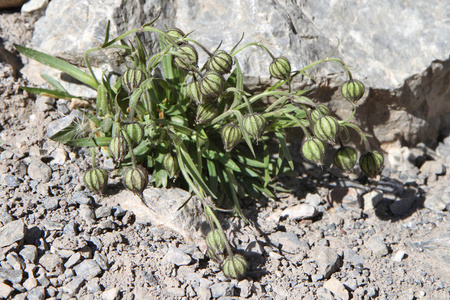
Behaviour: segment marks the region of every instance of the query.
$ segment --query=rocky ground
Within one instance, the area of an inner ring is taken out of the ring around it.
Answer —
[[[183,191],[149,190],[147,200],[155,203],[163,213],[150,216],[137,199],[123,191],[118,179],[112,176],[107,195],[101,196],[87,192],[82,183],[82,174],[90,166],[84,149],[65,147],[46,138],[46,131],[71,112],[68,101],[29,96],[18,88],[27,84],[18,72],[20,65],[11,43],[26,44],[31,37],[31,27],[23,23],[17,11],[3,11],[0,15],[0,127],[0,299],[297,299],[450,299],[450,225],[449,221],[450,199],[450,138],[443,139],[435,150],[420,144],[411,149],[401,148],[386,155],[386,166],[380,178],[366,182],[352,181],[332,169],[322,170],[296,159],[299,169],[295,178],[280,178],[280,184],[292,189],[292,193],[280,194],[280,199],[243,199],[243,206],[251,225],[227,216],[227,233],[232,244],[249,262],[249,273],[240,281],[226,279],[216,264],[207,258],[200,230],[194,234],[189,228],[201,226],[201,218],[189,218],[184,214],[168,209],[165,201],[173,201],[174,191],[182,201]],[[113,169],[112,161],[99,157],[101,165]],[[292,141],[292,151],[298,151],[298,141]]]

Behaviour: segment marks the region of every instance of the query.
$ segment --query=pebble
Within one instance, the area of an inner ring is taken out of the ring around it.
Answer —
[[[366,212],[374,209],[378,204],[378,203],[382,201],[383,197],[383,193],[379,191],[375,190],[374,190],[363,195],[364,209]]]
[[[430,175],[445,175],[446,171],[445,167],[441,162],[437,161],[427,161],[421,166],[420,170],[422,173],[429,176]]]
[[[84,278],[80,276],[76,276],[67,284],[62,287],[62,291],[70,295],[71,296],[75,296],[75,295],[79,290],[82,286],[84,284],[85,280]]]
[[[251,296],[252,290],[252,285],[248,280],[244,279],[244,280],[239,281],[237,286],[240,290],[240,294],[239,292],[240,297],[245,298],[247,298]]]
[[[165,260],[178,266],[183,265],[188,265],[190,264],[192,260],[191,256],[190,256],[180,249],[175,247],[169,244],[169,248],[167,253],[164,258]]]
[[[324,283],[323,287],[327,289],[332,292],[337,299],[348,300],[349,298],[349,294],[344,285],[339,280],[335,278],[331,278]]]
[[[0,221],[3,225],[3,226],[13,221],[13,218],[4,208],[0,208]]]
[[[403,216],[407,214],[410,210],[413,205],[416,202],[417,198],[414,194],[414,196],[404,197],[397,200],[390,204],[389,207],[392,213],[399,216]]]
[[[43,112],[49,111],[53,109],[54,108],[55,100],[56,99],[44,96],[39,96],[36,98],[35,105],[37,110]]]
[[[287,208],[282,211],[281,216],[284,217],[289,217],[289,219],[296,220],[301,220],[315,217],[318,213],[316,207],[313,206],[309,204],[299,204]]]
[[[322,197],[318,194],[314,194],[308,193],[305,198],[305,203],[312,205],[310,206],[318,207],[322,202]]]
[[[91,259],[87,259],[77,265],[73,268],[78,277],[81,277],[87,280],[89,280],[100,275],[102,271],[100,267],[96,262],[95,260]]]
[[[87,282],[86,287],[88,292],[93,293],[101,291],[101,288],[99,284],[99,278],[93,278]]]
[[[16,176],[12,175],[6,175],[4,179],[5,183],[8,187],[13,187],[11,188],[19,187],[21,183],[21,182]]]
[[[24,270],[25,268],[25,263],[21,257],[19,257],[17,253],[13,252],[10,252],[6,257],[6,261],[7,259],[8,264],[12,266],[14,270]]]
[[[14,152],[10,150],[4,150],[5,151],[1,152],[1,155],[0,156],[1,160],[5,161],[13,158],[14,154]]]
[[[89,206],[85,205],[81,205],[78,211],[80,216],[88,223],[93,223],[95,220],[95,215],[91,208]]]
[[[36,279],[32,273],[33,272],[28,272],[28,280],[27,278],[23,284],[23,287],[29,291],[38,286],[38,283]]]
[[[58,148],[51,152],[50,156],[53,158],[50,164],[62,165],[67,161],[68,157],[67,153],[64,149],[60,148]]]
[[[46,288],[50,286],[50,284],[51,284],[49,279],[47,278],[45,274],[40,274],[36,279],[40,286],[46,287]]]
[[[62,258],[57,254],[56,254],[48,252],[43,255],[43,256],[39,258],[39,264],[45,268],[48,272],[56,272],[61,273],[64,271],[63,262]]]
[[[119,299],[119,289],[117,288],[114,288],[107,290],[102,293],[102,300],[115,300]],[[184,292],[183,295],[184,297]]]
[[[380,257],[387,255],[389,253],[389,249],[388,248],[384,242],[382,237],[380,236],[374,236],[370,238],[365,242],[365,245],[368,249],[372,251],[373,255]]]
[[[107,206],[101,206],[95,210],[95,215],[96,219],[101,219],[101,218],[110,216],[112,212],[112,208]]]
[[[364,259],[359,255],[358,256],[357,252],[352,249],[344,249],[343,254],[344,261],[345,263],[349,263],[354,266],[358,266],[358,267],[362,268],[364,263]]]
[[[337,271],[342,264],[342,260],[340,256],[336,252],[329,248],[321,246],[314,249],[313,257],[317,265],[319,274],[323,275],[325,278],[329,278],[335,271]]]
[[[4,226],[0,228],[0,248],[12,245],[13,243],[21,241],[25,236],[26,228],[26,227],[22,220],[17,220],[8,223]]]
[[[0,277],[13,283],[19,283],[22,281],[23,277],[23,272],[24,271],[20,270],[7,269],[3,267],[0,267]]]
[[[211,294],[213,298],[218,298],[226,296],[233,296],[235,291],[235,285],[231,282],[221,282],[211,285],[210,288]]]
[[[77,252],[70,256],[70,258],[66,261],[65,265],[64,263],[65,268],[72,268],[72,267],[80,262],[82,257],[81,258],[81,254],[78,252]]]
[[[33,160],[29,165],[27,171],[28,174],[32,180],[35,180],[42,183],[46,183],[49,182],[52,176],[52,169],[47,165],[43,162],[39,160]]]
[[[45,296],[46,292],[44,287],[36,287],[30,291],[28,291],[27,298],[29,300],[44,300],[46,295]]]
[[[74,192],[72,195],[72,201],[73,201],[78,204],[83,205],[92,205],[93,203],[93,198],[89,196],[86,192],[82,191],[77,191],[79,192]]]
[[[270,235],[270,240],[275,246],[281,245],[283,251],[290,253],[297,253],[301,251],[307,252],[310,248],[308,242],[303,239],[299,239],[298,235],[292,232],[284,232],[278,231]]]
[[[355,188],[348,188],[336,187],[331,190],[328,195],[328,199],[330,203],[340,203],[346,208],[357,209],[362,208],[363,205],[361,197],[358,192],[359,191]]]
[[[55,197],[47,197],[43,199],[43,205],[46,210],[51,211],[56,210],[59,206],[59,202],[57,198]]]
[[[24,245],[22,249],[20,250],[19,255],[27,262],[35,263],[37,256],[37,247],[33,245]]]
[[[108,270],[108,261],[106,255],[98,251],[95,251],[93,259],[96,261],[100,268],[104,270]]]
[[[0,299],[9,299],[9,297],[12,293],[15,290],[12,287],[2,282],[0,282]]]

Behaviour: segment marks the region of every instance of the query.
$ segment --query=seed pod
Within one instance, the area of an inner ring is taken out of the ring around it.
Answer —
[[[144,135],[144,129],[142,125],[138,123],[130,123],[132,124],[128,124],[125,128],[125,130],[132,143],[133,147],[138,145],[142,142]]]
[[[129,69],[123,73],[122,77],[121,78],[121,84],[125,91],[130,95],[136,90],[145,79],[145,73],[139,69],[135,68],[131,69]]]
[[[172,28],[168,30],[167,29],[166,34],[169,35],[172,39],[179,44],[180,43],[182,43],[182,39],[185,35],[185,33],[181,30],[177,28]]]
[[[226,74],[230,72],[232,67],[233,61],[232,57],[225,51],[221,50],[217,50],[207,61],[206,66],[208,70],[215,71],[220,74]]]
[[[222,265],[223,272],[225,276],[231,279],[239,279],[243,278],[246,272],[248,267],[247,263],[245,259],[242,255],[238,254],[233,254],[235,255],[229,256],[224,260],[224,261]]]
[[[241,130],[238,125],[237,125],[233,123],[227,123],[222,129],[221,134],[222,140],[224,144],[224,149],[228,152],[232,150],[241,140],[242,138],[242,134]]]
[[[197,109],[196,118],[196,123],[199,124],[207,123],[218,115],[218,110],[216,104],[211,102],[212,101],[206,101],[205,103],[198,105]]]
[[[207,71],[204,76],[200,82],[200,86],[199,84],[201,94],[206,98],[215,98],[221,94],[223,90],[225,81],[223,77],[218,72],[212,71]]]
[[[106,189],[108,179],[108,175],[106,171],[104,169],[98,168],[95,167],[87,171],[84,176],[84,182],[86,186],[87,186],[89,190],[96,192],[104,193],[105,187]]]
[[[356,150],[352,147],[347,146],[343,146],[336,151],[333,157],[333,161],[336,166],[346,172],[351,173],[357,161],[357,154]]]
[[[209,257],[217,262],[222,262],[225,256],[225,242],[222,238],[220,234],[219,230],[215,229],[208,233],[206,237],[206,244],[208,248],[208,249],[207,253]]]
[[[264,116],[262,114],[258,113],[251,113],[253,114],[248,114],[244,116],[243,121],[243,127],[246,132],[253,138],[257,141],[259,140],[264,132],[266,124],[266,120]]]
[[[183,43],[178,47],[177,52],[180,55],[174,55],[173,60],[175,66],[179,68],[187,71],[191,71],[192,69],[197,67],[198,59],[198,55],[196,50],[191,44],[185,43]]]
[[[142,197],[142,194],[148,184],[148,172],[145,168],[141,166],[137,166],[136,168],[132,167],[128,167],[124,172],[122,176],[122,182],[125,188]]]
[[[191,99],[195,101],[197,105],[203,103],[202,94],[200,93],[200,89],[199,85],[200,85],[198,81],[194,81],[187,84],[186,88],[187,94]]]
[[[269,71],[271,76],[277,79],[283,80],[287,80],[290,79],[290,75],[291,69],[290,63],[287,58],[283,57],[280,57],[273,60],[269,67]]]
[[[317,121],[320,117],[329,115],[329,109],[326,105],[320,104],[313,110],[311,114],[311,118],[313,122],[317,122]]]
[[[117,135],[111,139],[109,146],[109,149],[115,161],[120,162],[123,160],[128,153],[128,146],[126,140],[123,136],[119,135]]]
[[[167,172],[169,176],[169,178],[176,178],[178,174],[179,170],[179,166],[176,157],[169,153],[164,157],[163,162],[164,167]]]
[[[361,156],[359,162],[360,167],[363,173],[364,173],[369,177],[376,177],[380,172],[382,168],[384,163],[384,159],[382,155],[376,151],[372,151],[374,152],[369,152]]]
[[[342,86],[341,92],[344,97],[351,102],[354,103],[360,99],[361,99],[364,94],[365,90],[364,84],[361,81],[357,80],[352,80],[345,82]]]
[[[332,144],[334,144],[336,135],[337,135],[339,128],[339,124],[337,120],[333,117],[331,116],[321,116],[314,125],[314,130],[313,128],[314,134],[315,136],[323,141],[328,142]]]
[[[315,137],[303,141],[305,142],[302,145],[302,153],[305,159],[311,162],[316,163],[321,166],[325,157],[325,144],[319,139]]]

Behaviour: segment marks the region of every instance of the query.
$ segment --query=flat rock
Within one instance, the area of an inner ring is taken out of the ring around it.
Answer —
[[[167,253],[164,258],[165,260],[178,266],[183,265],[188,265],[192,262],[192,258],[182,250],[171,245],[169,245],[169,248]]]
[[[77,265],[73,268],[78,277],[81,277],[87,280],[91,279],[98,276],[102,271],[100,267],[95,260],[91,259],[86,259],[79,264]]]
[[[220,282],[212,285],[210,287],[211,294],[213,298],[218,298],[228,296],[233,296],[235,291],[235,287],[234,283],[230,282]]]
[[[288,208],[284,209],[281,215],[283,217],[287,217],[294,220],[301,220],[315,217],[318,213],[316,207],[309,204],[299,204]]]
[[[48,252],[43,255],[43,256],[39,258],[39,264],[43,266],[48,272],[58,272],[62,273],[64,270],[63,261],[61,257],[57,254],[56,254]]]
[[[119,297],[119,289],[117,288],[114,288],[107,290],[102,293],[102,300],[117,300]]]
[[[24,238],[26,231],[26,227],[22,220],[18,220],[10,222],[1,228],[0,229],[0,248],[3,247],[9,246],[14,243],[16,242],[20,242]]]
[[[9,299],[9,297],[14,290],[12,287],[2,282],[0,282],[0,299]]]
[[[281,245],[281,250],[290,253],[297,253],[301,251],[305,252],[311,249],[307,242],[303,239],[299,239],[298,235],[292,232],[282,232],[278,231],[271,234],[269,238],[270,242],[276,245],[276,246]]]
[[[336,252],[329,248],[321,246],[314,249],[313,257],[318,267],[318,272],[326,278],[328,278],[336,271],[337,271],[342,264],[342,260],[340,256]]]
[[[374,190],[367,193],[362,196],[363,197],[364,207],[364,211],[368,211],[372,210],[376,207],[378,203],[382,201],[383,197],[383,193],[380,191]]]
[[[382,237],[380,236],[372,236],[366,241],[364,245],[370,250],[371,250],[374,256],[381,257],[386,255],[389,253],[389,249],[385,243],[384,242]]]
[[[324,283],[323,287],[327,289],[332,292],[336,299],[347,300],[349,299],[349,294],[344,285],[339,280],[335,278],[331,278]]]
[[[46,292],[44,287],[35,287],[35,288],[29,291],[28,290],[27,299],[30,300],[44,300],[46,297]]]
[[[19,283],[22,281],[23,277],[23,271],[21,270],[13,270],[0,267],[0,277],[13,283]]]
[[[63,291],[71,296],[74,296],[79,290],[83,285],[85,282],[85,278],[84,278],[80,276],[76,276],[67,284],[62,287],[62,289]]]
[[[129,191],[123,191],[108,198],[109,206],[114,207],[117,203],[125,210],[131,211],[135,214],[137,222],[144,223],[150,223],[155,226],[159,226],[167,228],[179,233],[188,241],[201,238],[201,233],[199,230],[204,217],[203,211],[200,201],[195,197],[189,200],[186,205],[180,208],[191,196],[189,192],[178,188],[172,188],[168,189],[162,188],[148,188],[143,191],[144,203],[140,198]]]
[[[27,172],[31,179],[35,180],[42,183],[46,183],[49,182],[52,177],[52,170],[48,165],[43,162],[39,160],[34,160],[29,164]]]

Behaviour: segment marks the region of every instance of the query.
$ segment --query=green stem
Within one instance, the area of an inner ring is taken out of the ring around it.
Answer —
[[[359,127],[351,123],[345,122],[346,123],[342,123],[341,125],[349,127],[355,130],[360,136],[361,140],[361,144],[365,143],[364,144],[364,146],[367,151],[370,151],[371,149],[370,145],[366,136]]]
[[[289,114],[285,114],[285,116],[296,122],[301,128],[305,134],[307,138],[311,138],[311,136],[309,132],[306,127],[302,124],[302,122],[293,116]]]
[[[234,56],[241,51],[250,46],[256,46],[260,47],[266,51],[271,57],[274,61],[275,59],[275,58],[273,54],[272,54],[268,48],[261,43],[257,42],[253,42],[253,43],[246,44],[246,45],[237,50],[229,55]]]
[[[225,242],[226,249],[229,256],[233,256],[234,254],[228,240],[225,235],[224,231],[218,219],[209,205],[204,205],[205,213],[208,217],[212,219],[217,230],[218,230],[222,240]]]
[[[93,147],[91,148],[92,164],[92,168],[95,168],[96,167],[95,154],[95,147]]]

